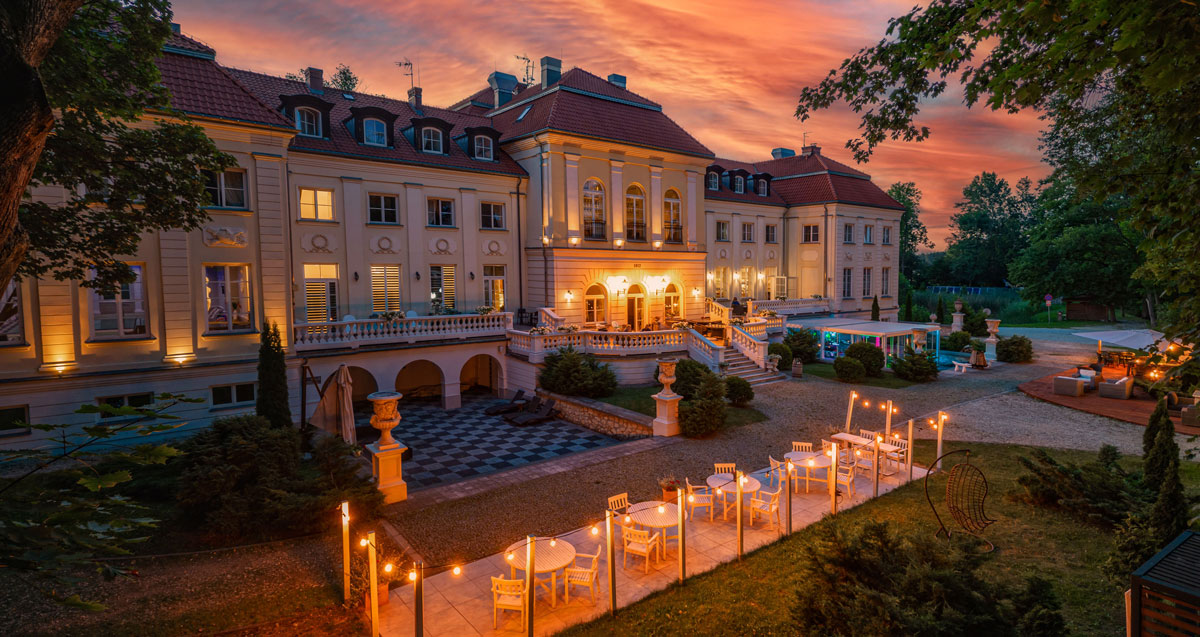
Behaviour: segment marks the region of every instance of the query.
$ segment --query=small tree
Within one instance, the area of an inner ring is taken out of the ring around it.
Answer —
[[[768,354],[776,354],[780,356],[779,367],[782,370],[791,370],[793,363],[794,355],[790,347],[785,343],[773,343],[768,346]]]
[[[818,354],[820,350],[820,344],[815,333],[806,329],[789,330],[784,342],[791,350],[794,357],[799,358],[803,363],[807,364],[816,362]]]
[[[1144,516],[1130,513],[1118,526],[1115,533],[1115,543],[1102,567],[1104,574],[1113,582],[1128,585],[1130,574],[1154,554],[1159,548],[1153,528]]]
[[[886,356],[882,349],[867,341],[859,341],[851,345],[846,349],[845,356],[849,358],[858,359],[862,364],[866,374],[869,376],[876,377],[882,376],[882,371],[886,361]]]
[[[277,324],[268,324],[264,322],[260,337],[259,361],[257,370],[258,380],[256,414],[268,420],[274,427],[290,427],[293,423],[289,405],[289,396],[285,356]]]
[[[946,310],[943,297],[939,295],[936,310],[936,321],[940,324],[947,324],[946,315]]]
[[[726,389],[726,396],[731,404],[736,407],[746,407],[753,399],[755,394],[753,388],[748,381],[740,377],[734,376],[729,376],[725,379]]]
[[[1171,424],[1169,413],[1165,397],[1159,399],[1155,409],[1151,415],[1143,435],[1143,458],[1148,457],[1156,441],[1159,430],[1162,429],[1164,424]]]
[[[1187,529],[1190,515],[1188,501],[1184,494],[1182,483],[1179,476],[1179,461],[1177,457],[1168,466],[1155,502],[1151,510],[1149,520],[1159,546],[1163,546]]]
[[[545,357],[545,365],[539,376],[539,384],[549,391],[571,396],[598,398],[612,395],[617,386],[615,374],[607,364],[600,363],[590,354],[582,354],[570,347],[565,347]]]
[[[1158,428],[1154,444],[1149,453],[1144,456],[1143,465],[1143,485],[1153,493],[1159,493],[1170,469],[1171,464],[1178,462],[1180,451],[1175,439],[1175,432],[1173,424],[1168,417]]]
[[[726,384],[716,374],[708,373],[701,378],[696,394],[696,400],[685,402],[680,408],[680,426],[682,434],[688,437],[701,437],[717,432],[725,426],[725,402]]]
[[[880,321],[880,308],[878,300],[878,296],[876,294],[873,298],[871,309],[871,321]]]
[[[838,379],[844,382],[853,383],[860,383],[866,378],[866,372],[862,363],[857,359],[846,356],[837,358],[833,364],[835,373]]]
[[[909,321],[914,321],[913,308],[913,294],[911,288],[906,295],[904,312],[905,316],[904,320]]]
[[[892,357],[891,366],[894,374],[901,379],[919,382],[925,382],[936,380],[939,372],[936,361],[932,352],[918,353],[910,346],[905,347],[905,354],[903,358],[897,357]]]
[[[675,370],[675,380],[672,386],[672,391],[682,396],[684,400],[693,400],[697,397],[697,393],[701,382],[706,376],[714,375],[708,367],[697,361],[690,359],[683,359],[678,361]],[[660,372],[656,367],[656,381]]]

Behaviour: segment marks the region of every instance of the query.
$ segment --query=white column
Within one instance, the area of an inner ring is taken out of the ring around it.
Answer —
[[[567,220],[567,233],[568,239],[575,238],[576,241],[581,241],[581,217],[580,200],[581,194],[578,179],[578,164],[580,155],[572,153],[565,153],[565,192]]]
[[[624,161],[618,160],[610,160],[611,171],[610,182],[611,189],[609,193],[613,239],[624,239],[625,220],[624,215],[624,200],[623,169]]]
[[[647,234],[652,243],[656,241],[661,242],[663,238],[662,204],[663,200],[662,175],[662,166],[651,166],[650,196],[651,200],[648,205],[650,230]]]
[[[698,246],[698,224],[704,221],[698,218],[697,210],[700,203],[700,192],[697,187],[698,173],[694,171],[687,171],[687,177],[686,214],[687,216],[686,227],[687,236],[686,240],[689,251],[695,251]]]

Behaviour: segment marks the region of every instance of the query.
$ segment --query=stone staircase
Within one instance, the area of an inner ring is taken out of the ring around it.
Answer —
[[[725,352],[725,359],[729,364],[727,370],[728,374],[740,377],[746,380],[753,386],[757,386],[786,380],[786,376],[781,373],[773,373],[759,367],[747,357],[735,348],[729,347]]]

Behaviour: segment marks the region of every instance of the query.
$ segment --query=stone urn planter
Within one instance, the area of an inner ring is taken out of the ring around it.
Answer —
[[[985,353],[984,351],[979,351],[972,349],[970,353],[969,364],[973,366],[986,366],[987,364]]]
[[[781,355],[777,354],[769,354],[766,358],[767,367],[767,371],[775,373],[779,372],[778,371],[778,366],[781,359]]]
[[[401,392],[387,391],[370,393],[367,397],[373,406],[373,414],[370,420],[370,425],[380,431],[380,437],[377,444],[379,449],[384,450],[400,446],[392,436],[392,429],[398,425],[401,418],[398,412],[398,402],[403,396]]]
[[[957,298],[954,302],[954,307],[956,312],[961,312],[964,304],[961,298]]]
[[[803,362],[798,357],[794,359],[791,372],[793,377],[799,378],[803,378]]]

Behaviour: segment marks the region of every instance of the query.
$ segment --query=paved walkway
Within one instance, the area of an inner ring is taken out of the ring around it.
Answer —
[[[510,577],[509,563],[502,552],[461,566],[461,575],[448,570],[426,578],[423,597],[424,633],[433,637],[511,634],[522,630],[519,612],[502,611],[497,628],[493,628],[491,576]],[[590,524],[558,537],[572,544],[578,553],[593,554],[602,549],[595,603],[586,588],[573,587],[569,602],[563,599],[561,577],[558,581],[558,605],[552,606],[547,591],[539,585],[534,614],[535,635],[549,635],[609,612],[609,598],[607,556],[602,553],[605,539],[602,511],[597,511],[597,533]],[[685,522],[687,577],[697,575],[737,558],[736,524],[731,511],[729,521],[722,521],[719,511],[711,523],[707,510],[698,509],[696,517]],[[652,561],[648,573],[643,572],[643,558],[631,556],[627,567],[621,566],[621,555],[616,557],[616,599],[618,609],[631,604],[679,580],[678,546],[670,541],[664,559]],[[415,621],[412,585],[391,590],[389,603],[381,609],[381,634],[387,636],[412,636]],[[809,493],[794,494],[792,506],[793,532],[817,521],[829,513],[830,505],[827,483],[813,483]],[[753,527],[745,526],[743,540],[745,553],[780,539],[779,530],[766,528],[760,518]],[[839,510],[854,506],[872,497],[872,478],[862,474],[855,479],[855,496],[841,502]],[[901,474],[881,479],[879,489],[881,495],[902,484]],[[765,490],[774,490],[763,469],[751,474],[760,480]],[[914,466],[914,479],[924,476],[924,470]],[[619,554],[620,538],[613,538]],[[746,495],[747,512],[750,497]]]

